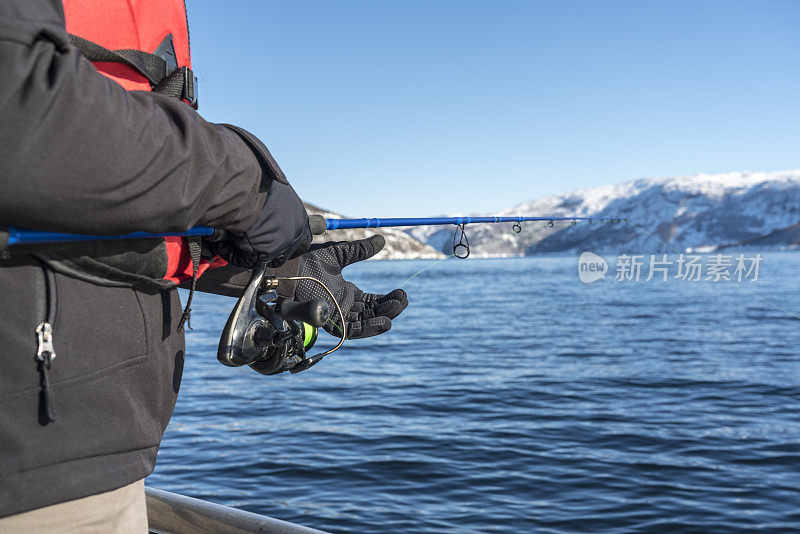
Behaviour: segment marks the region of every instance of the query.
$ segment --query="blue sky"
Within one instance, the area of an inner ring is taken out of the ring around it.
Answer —
[[[250,1],[222,2],[188,0],[193,64],[200,81],[200,112],[210,121],[235,123],[252,131],[266,143],[303,199],[350,216],[418,216],[496,211],[538,196],[643,177],[741,170],[780,170],[800,167],[800,1],[595,2],[591,1]]]

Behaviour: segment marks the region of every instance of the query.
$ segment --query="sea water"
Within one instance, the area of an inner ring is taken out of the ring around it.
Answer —
[[[753,529],[775,532],[800,532],[800,298],[797,281],[800,253],[764,253],[758,281],[643,281],[615,282],[613,272],[592,284],[580,283],[576,257],[446,260],[406,283],[410,304],[386,335],[351,342],[310,370],[296,375],[262,376],[247,368],[225,368],[214,358],[219,334],[235,301],[228,297],[196,296],[180,397],[148,485],[335,532],[730,532]],[[360,262],[344,272],[365,291],[388,292],[431,262],[423,261]],[[321,333],[319,344],[332,345],[333,338]]]

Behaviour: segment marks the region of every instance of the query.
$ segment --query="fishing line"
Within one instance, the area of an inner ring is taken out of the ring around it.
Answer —
[[[401,284],[398,286],[398,290],[402,288],[409,282],[413,279],[421,274],[425,271],[439,264],[440,263],[452,258],[456,256],[453,252],[452,254],[436,260],[434,262],[419,270]]]

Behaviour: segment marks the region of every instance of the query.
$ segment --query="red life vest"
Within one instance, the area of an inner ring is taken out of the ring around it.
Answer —
[[[63,0],[66,28],[74,45],[91,61],[99,72],[128,90],[149,90],[181,99],[189,105],[197,108],[196,81],[191,69],[189,33],[185,3],[181,0]],[[218,260],[213,263],[192,255],[186,238],[166,237],[164,243],[168,262],[162,279],[176,284],[201,274],[210,267],[225,264],[224,260]]]

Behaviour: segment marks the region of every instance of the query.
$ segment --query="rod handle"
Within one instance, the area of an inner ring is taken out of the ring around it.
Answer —
[[[309,222],[312,235],[321,235],[325,233],[327,229],[327,220],[321,215],[316,214],[309,216]]]

